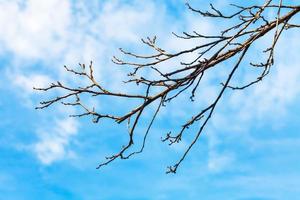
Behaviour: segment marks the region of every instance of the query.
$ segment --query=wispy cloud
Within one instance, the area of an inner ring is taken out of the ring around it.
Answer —
[[[44,164],[48,165],[58,160],[62,160],[72,158],[76,154],[69,148],[69,144],[72,136],[76,135],[78,131],[78,127],[79,125],[77,121],[73,118],[66,118],[64,119],[57,119],[51,127],[39,128],[36,133],[39,139],[37,143],[33,145],[32,149],[36,154],[39,160]]]
[[[119,1],[112,2],[108,1],[101,3],[92,0],[89,4],[81,2],[72,2],[68,0],[59,1],[53,0],[42,2],[38,0],[30,0],[25,2],[16,0],[14,1],[0,1],[0,8],[3,12],[0,13],[0,42],[1,50],[0,55],[10,54],[11,58],[10,62],[4,69],[6,77],[12,84],[10,87],[14,90],[21,92],[15,94],[24,100],[25,105],[34,106],[31,102],[34,93],[32,89],[33,86],[42,87],[52,82],[51,77],[56,77],[64,82],[73,82],[70,78],[63,73],[62,64],[74,65],[80,62],[88,62],[92,60],[99,65],[109,65],[109,58],[103,61],[103,57],[110,57],[113,50],[116,46],[115,43],[138,41],[141,33],[147,32],[151,28],[139,29],[157,16],[154,4],[151,0],[149,3],[133,1],[129,4],[124,4]],[[78,122],[73,119],[63,119],[50,122],[44,127],[39,127],[37,132],[39,140],[33,146],[34,151],[39,159],[45,164],[50,164],[56,160],[61,160],[67,157],[71,151],[67,147],[69,142],[77,133]],[[109,82],[111,86],[116,80],[119,81],[117,71],[111,73],[112,69],[108,68],[108,72],[100,73],[104,71],[98,68],[97,72],[100,78],[106,77],[104,81]],[[55,111],[59,116],[62,111],[57,110]],[[108,78],[110,74],[114,74],[114,77]],[[11,20],[15,23],[6,23]]]
[[[52,81],[48,76],[41,74],[43,75],[37,74],[31,74],[28,76],[20,74],[15,74],[17,75],[11,74],[9,74],[10,79],[15,87],[22,89],[22,93],[23,92],[27,94],[31,94],[34,92],[33,87],[45,87],[49,85]]]
[[[69,1],[67,0],[60,1],[54,0],[42,2],[37,0],[30,0],[23,2],[14,0],[12,1],[0,1],[0,7],[2,11],[0,15],[0,45],[8,52],[12,52],[18,59],[22,58],[41,59],[47,59],[55,57],[58,54],[62,53],[63,47],[68,35],[67,28],[70,24],[71,10]],[[14,23],[7,23],[12,22]]]

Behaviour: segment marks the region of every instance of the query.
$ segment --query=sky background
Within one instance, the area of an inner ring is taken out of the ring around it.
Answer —
[[[162,111],[152,129],[146,145],[145,151],[129,160],[118,160],[99,170],[94,169],[105,157],[117,151],[126,140],[126,124],[117,126],[107,121],[99,124],[92,124],[90,118],[71,118],[67,116],[81,111],[59,105],[39,112],[33,108],[41,101],[56,94],[42,94],[32,90],[32,86],[46,86],[52,81],[58,80],[71,84],[82,83],[64,71],[63,65],[74,67],[79,63],[87,63],[92,60],[95,64],[96,76],[104,85],[115,90],[120,89],[119,83],[126,78],[123,69],[112,64],[110,60],[113,55],[120,55],[117,50],[119,46],[132,50],[147,51],[140,43],[140,37],[157,35],[160,44],[171,51],[181,50],[193,45],[198,41],[189,42],[176,40],[170,33],[188,30],[196,30],[203,33],[214,33],[226,24],[220,21],[209,21],[187,11],[182,0],[92,0],[88,1],[56,0],[0,0],[0,162],[0,200],[39,199],[49,200],[72,199],[102,200],[125,199],[227,199],[250,200],[294,199],[300,196],[300,122],[300,86],[299,30],[291,30],[283,35],[276,51],[275,64],[269,76],[261,83],[244,91],[228,91],[218,105],[215,113],[199,140],[179,169],[177,175],[165,175],[166,167],[175,163],[188,143],[189,136],[180,144],[170,147],[159,140],[170,130],[178,130],[183,122],[190,118],[191,114],[207,105],[220,88],[219,83],[232,63],[228,62],[207,74],[194,104],[188,101],[189,94],[184,94]],[[88,99],[88,104],[93,105],[101,111],[127,109],[132,104],[104,99]],[[251,70],[245,62],[233,82],[240,83],[252,79],[258,72]],[[271,35],[255,45],[247,59],[261,59],[261,49],[270,41]],[[226,5],[238,1],[220,0],[215,2],[217,7],[230,11]],[[208,8],[209,1],[193,1],[195,7]],[[138,131],[144,131],[143,126],[139,126]],[[287,3],[294,3],[298,1],[283,1]],[[190,129],[190,135],[197,129]],[[122,87],[126,92],[129,88]]]

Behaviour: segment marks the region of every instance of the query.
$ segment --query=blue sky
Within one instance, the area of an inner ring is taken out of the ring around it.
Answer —
[[[160,137],[170,130],[177,130],[180,126],[195,110],[199,110],[212,99],[220,87],[215,83],[224,77],[224,72],[230,63],[226,63],[207,74],[195,103],[188,103],[188,94],[184,94],[175,102],[162,111],[153,127],[145,151],[129,160],[123,161],[118,160],[100,170],[95,169],[104,157],[117,151],[126,139],[124,132],[125,125],[116,126],[108,121],[98,124],[92,124],[90,118],[82,119],[67,118],[69,114],[77,114],[78,110],[58,105],[46,110],[38,111],[34,109],[38,102],[54,94],[45,95],[32,90],[32,86],[45,86],[52,81],[61,80],[72,85],[77,81],[64,72],[63,65],[74,66],[94,60],[97,78],[112,89],[120,89],[119,83],[126,78],[124,71],[110,62],[110,58],[117,53],[117,47],[126,47],[127,49],[144,51],[139,42],[141,37],[156,35],[163,46],[174,51],[194,45],[194,43],[175,40],[171,35],[171,31],[196,30],[206,33],[213,33],[225,24],[201,19],[185,10],[184,1],[176,0],[123,0],[108,1],[102,0],[79,1],[65,0],[0,0],[0,93],[0,199],[43,199],[47,200],[74,199],[103,200],[124,199],[227,199],[250,200],[294,199],[300,195],[300,138],[299,134],[300,126],[300,86],[299,30],[292,30],[285,33],[279,42],[274,65],[270,75],[261,83],[245,91],[235,92],[228,91],[219,104],[213,117],[200,139],[178,171],[177,175],[165,175],[166,167],[174,163],[183,152],[188,139],[177,145],[170,147],[160,141]],[[125,109],[131,105],[117,101],[113,102],[105,100],[89,99],[88,103],[102,110],[113,109]],[[245,82],[255,75],[245,64],[233,82]],[[268,38],[257,43],[248,58],[261,58],[260,50],[268,42]],[[215,1],[217,6],[225,8],[231,0]],[[209,4],[205,1],[194,1],[201,9]],[[292,3],[297,1],[284,1]]]

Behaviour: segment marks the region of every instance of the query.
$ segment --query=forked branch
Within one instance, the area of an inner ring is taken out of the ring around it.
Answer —
[[[120,49],[121,53],[130,58],[131,62],[115,57],[112,60],[115,64],[129,66],[132,70],[128,75],[128,79],[124,84],[134,83],[141,88],[137,94],[115,92],[105,88],[95,80],[94,75],[93,63],[92,62],[87,66],[80,64],[80,69],[76,71],[65,66],[65,69],[72,74],[89,80],[90,84],[83,87],[71,87],[59,82],[53,83],[48,87],[34,89],[47,92],[56,89],[66,92],[64,94],[46,101],[41,102],[37,109],[43,109],[48,107],[57,102],[61,102],[66,106],[71,106],[80,107],[83,113],[70,116],[74,117],[93,116],[93,122],[98,123],[100,119],[105,118],[113,120],[117,123],[128,122],[128,142],[115,154],[106,158],[97,168],[99,168],[110,163],[116,159],[127,159],[143,151],[150,129],[162,107],[166,105],[181,94],[190,92],[190,100],[193,101],[199,87],[202,79],[210,68],[216,67],[220,64],[231,59],[235,59],[236,63],[229,72],[227,77],[221,85],[221,88],[216,98],[206,107],[201,110],[188,121],[183,124],[181,129],[178,134],[167,133],[162,139],[163,142],[167,142],[171,145],[181,142],[187,129],[196,124],[200,125],[199,131],[195,133],[191,142],[186,148],[183,154],[175,164],[168,167],[167,173],[175,173],[201,135],[213,114],[219,101],[227,89],[242,90],[247,88],[263,80],[269,73],[271,68],[274,63],[274,52],[279,39],[283,32],[292,28],[299,28],[299,25],[288,22],[300,11],[300,5],[284,5],[281,0],[278,2],[271,0],[267,0],[261,5],[242,6],[236,5],[231,5],[237,10],[233,13],[225,14],[220,10],[211,4],[210,11],[203,11],[193,8],[191,5],[187,4],[189,10],[204,17],[211,18],[215,18],[235,22],[235,24],[224,29],[221,32],[214,35],[205,35],[194,31],[191,33],[184,32],[180,34],[173,33],[174,36],[183,40],[194,40],[196,44],[198,39],[206,40],[208,42],[196,45],[192,48],[176,52],[171,52],[159,46],[156,36],[152,38],[148,37],[141,40],[146,47],[151,49],[154,53],[149,55],[145,55]],[[266,60],[258,62],[251,62],[250,66],[262,71],[255,80],[240,86],[234,86],[230,85],[230,81],[241,66],[249,50],[259,38],[263,37],[269,33],[275,34],[270,45],[262,54],[266,54]],[[109,96],[113,98],[123,98],[129,101],[134,100],[139,100],[135,108],[128,109],[128,113],[117,115],[96,112],[96,108],[90,108],[83,103],[81,96],[86,94],[93,96],[91,97]],[[135,151],[131,150],[134,144],[136,128],[141,122],[141,117],[150,105],[155,105],[157,106],[145,130],[144,134],[139,150]],[[169,60],[179,59],[181,55],[193,54],[197,53],[196,57],[188,62],[180,62],[180,64],[176,69],[165,72],[161,69],[167,64]],[[146,69],[153,71],[157,76],[149,78],[140,76],[140,71]],[[265,15],[275,10],[273,19],[268,19]]]

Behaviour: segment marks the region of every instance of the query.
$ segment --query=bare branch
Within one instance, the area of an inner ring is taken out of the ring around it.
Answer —
[[[80,69],[76,70],[64,66],[69,73],[89,81],[89,85],[73,87],[60,82],[53,83],[44,88],[34,88],[39,91],[48,92],[59,89],[61,95],[41,102],[37,109],[43,109],[59,102],[66,106],[72,106],[80,108],[83,112],[79,114],[71,115],[71,117],[83,117],[88,116],[92,117],[94,123],[98,123],[100,119],[105,118],[120,123],[127,121],[128,131],[128,142],[115,154],[106,158],[97,168],[101,168],[117,159],[127,159],[134,155],[143,152],[150,130],[162,107],[167,106],[169,102],[183,94],[189,93],[191,102],[196,95],[202,94],[196,90],[201,86],[201,80],[211,68],[215,68],[230,59],[236,60],[236,64],[232,66],[216,98],[182,125],[180,131],[174,135],[170,131],[161,140],[173,146],[182,141],[188,128],[198,124],[200,128],[186,148],[183,154],[175,164],[168,167],[167,173],[175,173],[199,138],[207,125],[226,89],[243,90],[263,80],[269,73],[274,61],[274,53],[278,42],[284,31],[294,28],[300,28],[300,26],[288,22],[300,12],[300,5],[284,5],[282,0],[277,4],[270,0],[265,0],[262,5],[243,6],[232,4],[235,10],[231,13],[224,13],[210,3],[210,11],[204,11],[193,8],[190,4],[186,3],[188,10],[205,17],[233,22],[220,32],[213,35],[206,35],[193,31],[189,33],[185,31],[180,34],[172,33],[176,38],[184,40],[192,40],[196,42],[194,47],[175,52],[167,50],[159,45],[157,37],[141,39],[141,43],[153,53],[145,55],[120,49],[121,54],[125,56],[124,60],[114,56],[112,60],[115,64],[130,67],[131,71],[128,75],[128,79],[123,84],[135,83],[140,89],[136,94],[113,92],[106,88],[95,79],[93,62],[87,66],[79,64]],[[237,71],[242,65],[246,65],[245,58],[249,50],[261,38],[267,34],[275,32],[270,46],[261,53],[266,55],[266,60],[250,62],[250,66],[261,72],[257,78],[241,86],[231,86],[229,83]],[[121,98],[128,101],[137,100],[134,108],[128,108],[125,114],[115,115],[97,112],[95,107],[89,108],[82,100],[83,95],[94,97],[108,96],[117,99]],[[132,150],[135,143],[136,127],[143,123],[142,117],[148,108],[159,103],[149,120],[138,150]],[[187,62],[180,61],[177,68],[166,72],[162,69],[163,65],[168,65],[167,61],[180,59],[182,55],[192,55],[193,59]],[[148,77],[142,77],[140,71],[145,69],[150,70],[156,76]],[[270,16],[266,17],[266,11],[274,11],[275,15],[270,20]],[[205,42],[198,44],[199,38]]]

